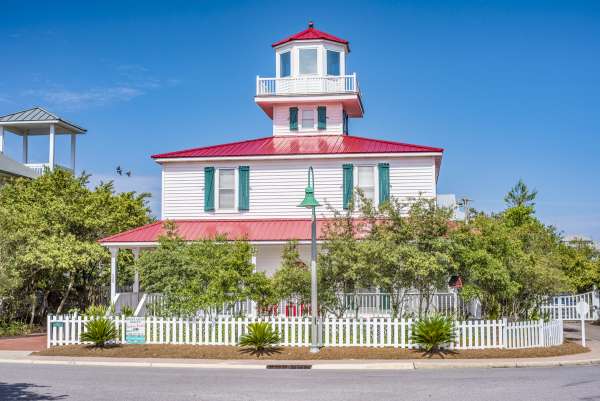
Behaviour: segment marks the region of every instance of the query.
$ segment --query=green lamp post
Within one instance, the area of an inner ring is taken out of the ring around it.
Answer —
[[[311,243],[311,329],[311,341],[310,352],[315,353],[319,352],[320,348],[320,342],[318,330],[318,310],[317,287],[317,276],[316,259],[317,255],[316,238],[316,207],[321,206],[314,196],[314,172],[312,166],[308,168],[308,184],[305,190],[305,198],[298,207],[311,208],[312,210]]]

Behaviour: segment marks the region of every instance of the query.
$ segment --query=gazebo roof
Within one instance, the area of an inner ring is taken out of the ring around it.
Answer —
[[[36,107],[29,109],[5,115],[0,117],[0,125],[18,134],[22,133],[23,129],[27,129],[32,130],[31,134],[36,134],[40,127],[45,127],[53,123],[67,131],[73,133],[86,133],[86,129],[76,124],[70,122],[53,113],[49,112],[41,107]]]

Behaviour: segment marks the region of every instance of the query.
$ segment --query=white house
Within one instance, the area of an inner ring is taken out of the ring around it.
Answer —
[[[180,236],[190,241],[225,233],[231,239],[245,237],[256,247],[255,262],[257,270],[272,273],[278,268],[283,247],[288,240],[299,240],[302,256],[308,260],[310,255],[311,210],[298,207],[304,196],[309,165],[314,168],[315,196],[323,206],[318,208],[318,230],[322,230],[323,220],[331,215],[326,203],[339,210],[347,207],[355,188],[359,188],[377,204],[391,197],[405,199],[421,196],[434,198],[444,149],[352,135],[351,118],[363,118],[364,110],[357,75],[346,70],[346,60],[350,51],[349,42],[316,29],[311,22],[307,29],[273,44],[275,55],[275,77],[257,77],[255,102],[273,122],[273,132],[265,137],[153,155],[153,159],[162,166],[162,219],[175,222]],[[164,233],[161,221],[103,239],[101,243],[111,249],[112,259],[111,296],[116,296],[116,256],[119,249],[133,249],[136,256],[141,249],[156,247],[159,236]],[[137,291],[139,284],[137,280],[133,287]]]

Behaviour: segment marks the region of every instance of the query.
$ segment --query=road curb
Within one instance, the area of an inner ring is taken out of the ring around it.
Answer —
[[[461,361],[450,361],[441,363],[416,361],[405,362],[343,363],[312,363],[311,369],[316,370],[425,370],[450,369],[512,368],[557,367],[595,365],[600,365],[600,359],[586,359],[584,360],[577,360],[521,361],[479,361],[475,362]],[[0,359],[0,364],[22,364],[45,365],[84,366],[129,367],[197,369],[241,369],[254,370],[267,369],[267,364],[251,364],[229,363],[224,362],[210,363],[161,362],[157,361],[148,362],[124,361],[57,360],[31,359]]]

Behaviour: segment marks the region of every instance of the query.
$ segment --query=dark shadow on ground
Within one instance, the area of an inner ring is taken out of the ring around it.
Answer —
[[[46,389],[51,388],[48,386],[42,386],[30,383],[8,383],[0,382],[0,400],[25,400],[29,401],[46,400],[59,400],[66,399],[67,395],[52,395],[45,393]]]
[[[274,354],[277,354],[282,352],[282,348],[280,347],[271,347],[259,350],[258,350],[251,348],[244,348],[240,349],[240,353],[247,354],[255,356],[259,358],[262,356],[270,356]]]

